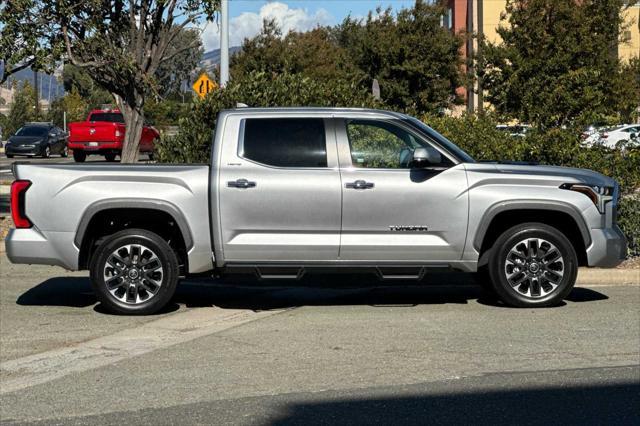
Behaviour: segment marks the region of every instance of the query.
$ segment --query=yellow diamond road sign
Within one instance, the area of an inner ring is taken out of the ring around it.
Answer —
[[[198,94],[198,96],[202,99],[210,92],[217,89],[218,85],[214,81],[210,79],[206,73],[202,73],[199,77],[194,83],[192,87],[194,91]]]

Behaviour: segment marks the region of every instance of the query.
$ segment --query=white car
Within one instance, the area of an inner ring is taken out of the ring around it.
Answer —
[[[629,125],[624,125],[608,129],[601,133],[599,143],[610,148],[616,148],[617,144],[621,142],[631,142],[640,143],[640,124],[633,124]]]

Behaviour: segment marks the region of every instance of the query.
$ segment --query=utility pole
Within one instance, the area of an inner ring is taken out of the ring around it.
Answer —
[[[229,79],[229,21],[228,0],[221,0],[221,32],[220,45],[221,53],[220,76],[220,87],[225,87]]]

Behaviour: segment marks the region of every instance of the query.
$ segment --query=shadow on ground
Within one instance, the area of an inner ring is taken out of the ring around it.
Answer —
[[[411,307],[426,304],[465,304],[471,301],[491,306],[503,306],[474,284],[470,274],[435,274],[420,282],[410,281],[382,282],[373,277],[363,276],[318,276],[298,282],[284,281],[260,281],[250,277],[235,277],[213,280],[185,280],[180,283],[173,301],[162,313],[174,311],[181,305],[188,307],[219,307],[225,309],[248,309],[257,311],[290,308],[304,306],[334,306],[355,305]],[[47,280],[19,296],[16,304],[28,306],[64,306],[80,308],[97,304],[89,279],[82,277],[60,277]],[[594,290],[585,288],[575,288],[566,300],[573,302],[589,302],[608,299],[606,295]],[[95,309],[98,313],[106,313],[99,304]]]

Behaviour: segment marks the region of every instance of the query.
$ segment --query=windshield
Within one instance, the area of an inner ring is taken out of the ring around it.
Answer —
[[[16,132],[16,136],[45,136],[47,133],[48,129],[47,127],[39,126],[30,126],[28,127],[23,127]]]
[[[447,150],[457,157],[461,162],[472,163],[476,161],[473,158],[463,150],[433,129],[419,120],[413,117],[406,117],[408,118],[401,120],[415,128],[428,137],[434,140]]]
[[[89,121],[94,122],[105,122],[120,123],[124,123],[123,115],[120,113],[95,113],[91,115],[91,116]]]

